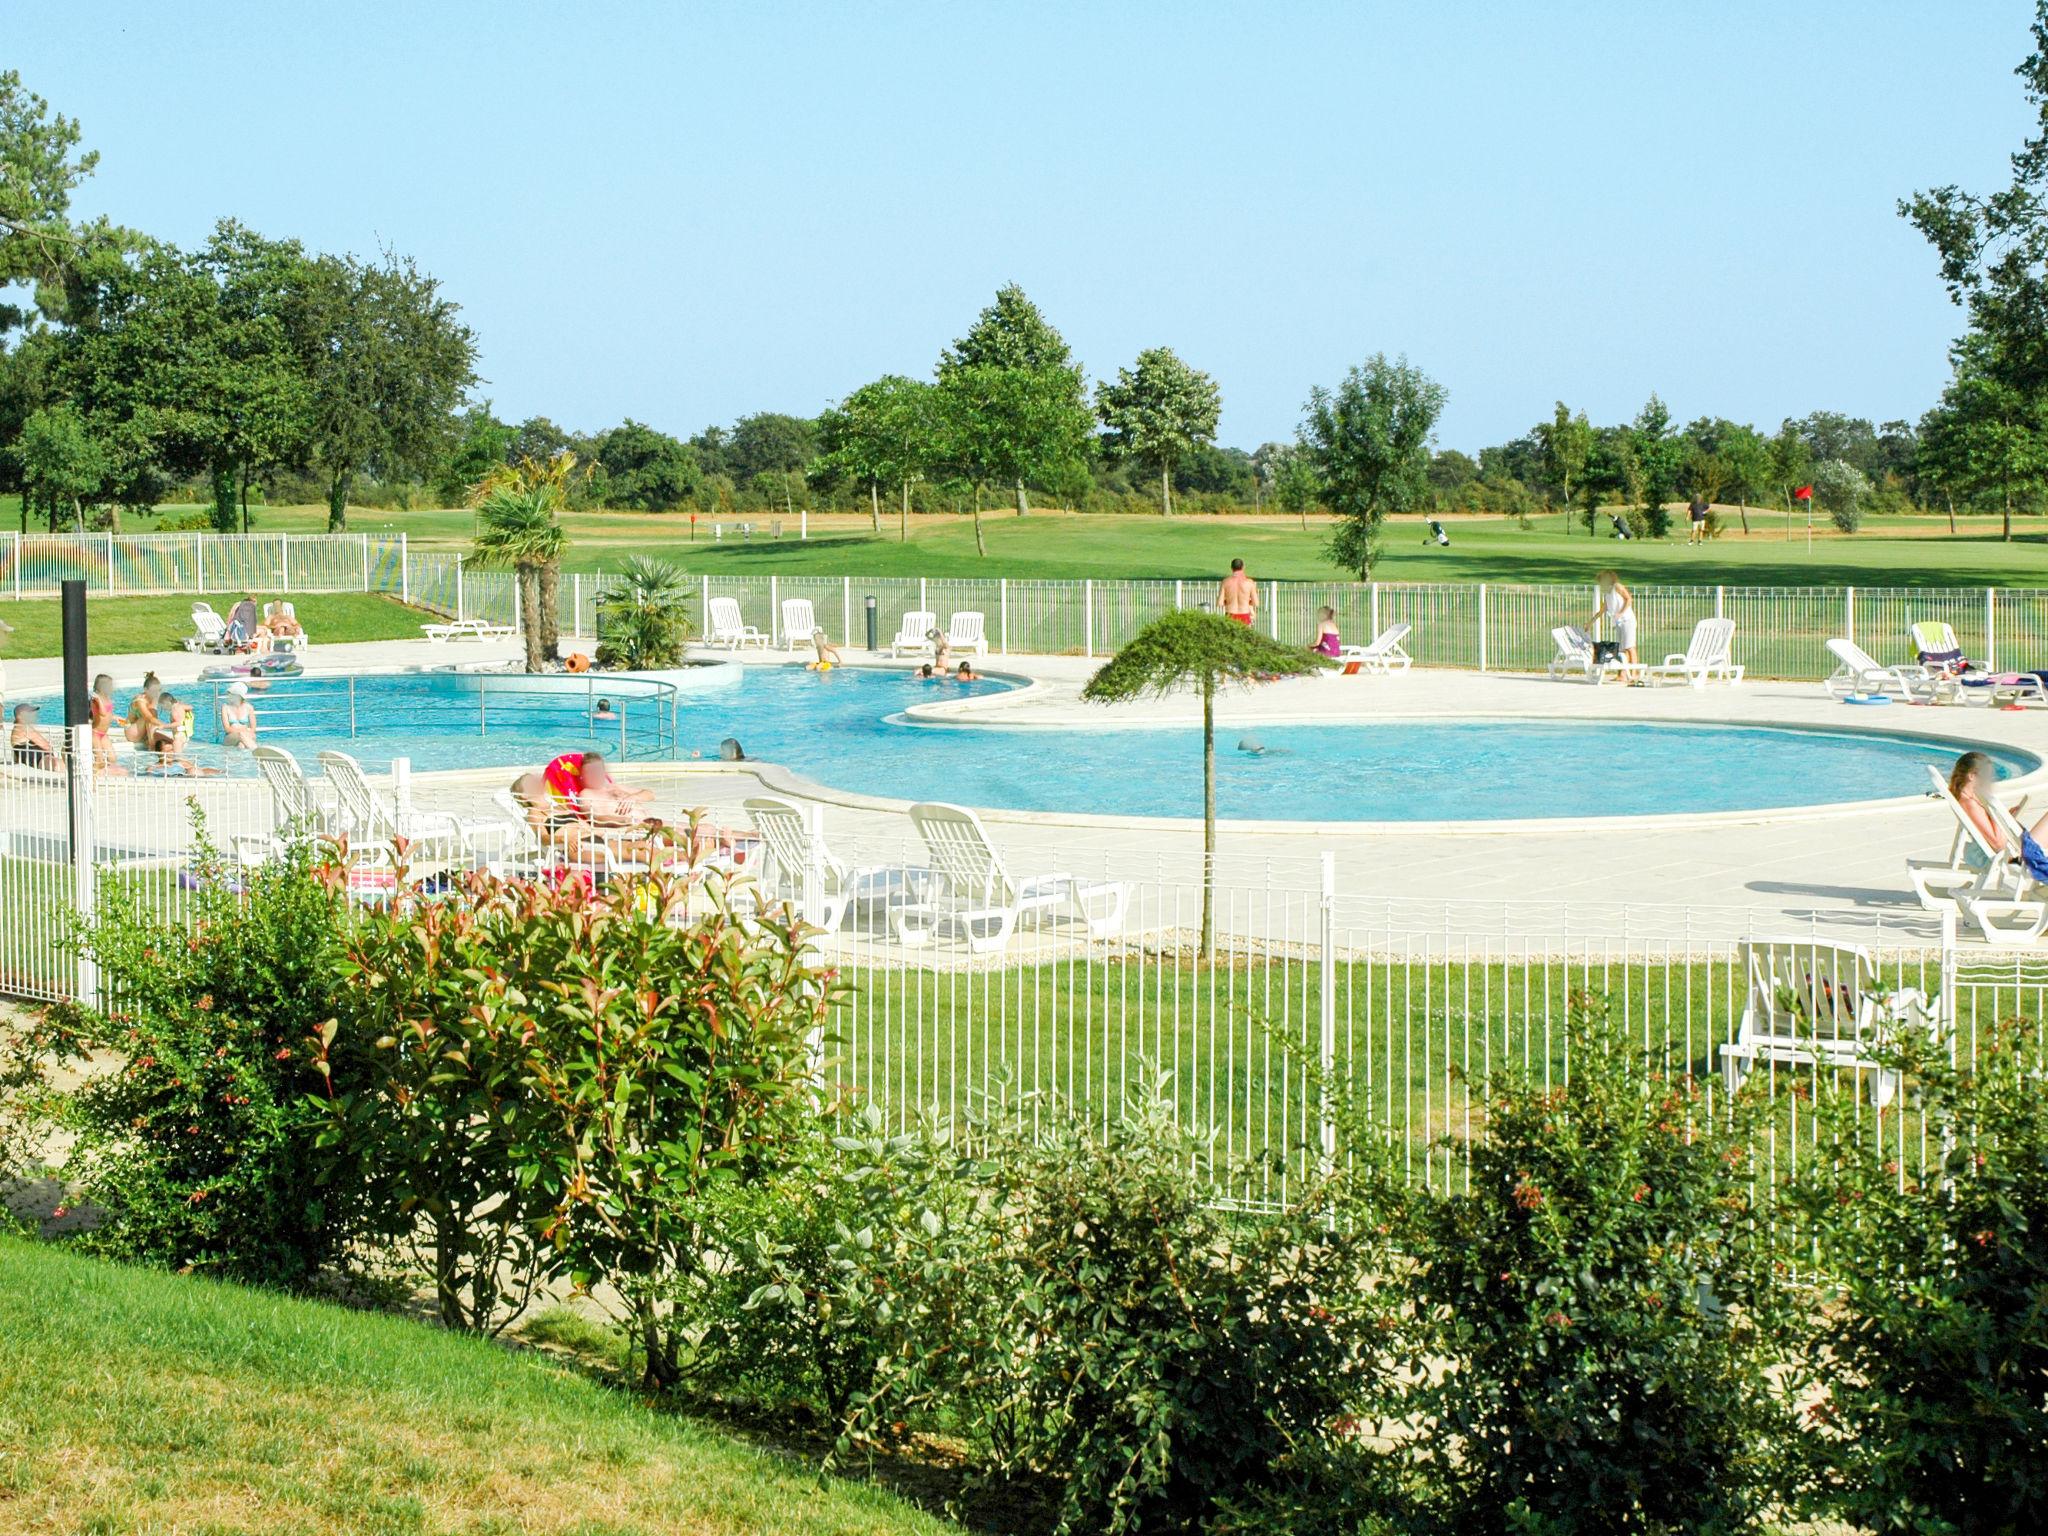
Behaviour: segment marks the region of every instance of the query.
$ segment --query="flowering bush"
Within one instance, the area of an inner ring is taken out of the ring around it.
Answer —
[[[364,1224],[366,1192],[351,1183],[323,1183],[316,1151],[327,1084],[315,1061],[331,1031],[339,980],[335,965],[344,904],[307,851],[232,878],[210,849],[201,854],[190,923],[166,921],[124,881],[103,882],[99,911],[80,941],[98,964],[105,1005],[52,1009],[37,1044],[85,1072],[80,1087],[56,1101],[61,1123],[78,1137],[65,1171],[102,1217],[78,1239],[105,1251],[181,1269],[202,1269],[248,1281],[297,1287],[339,1256]]]
[[[1751,1111],[1710,1119],[1691,1079],[1660,1075],[1609,1026],[1604,1002],[1576,997],[1569,1027],[1569,1081],[1555,1088],[1524,1078],[1494,1088],[1485,1135],[1469,1147],[1470,1192],[1418,1198],[1406,1206],[1401,1243],[1412,1264],[1411,1382],[1401,1417],[1427,1427],[1406,1444],[1410,1465],[1448,1526],[1462,1532],[1739,1530],[1757,1525],[1789,1442],[1790,1414],[1770,1383],[1788,1291],[1773,1276],[1768,1209],[1760,1209],[1749,1156]]]
[[[2037,1024],[2016,1019],[1978,1037],[1974,1065],[1957,1065],[1946,1046],[1922,1037],[1903,1041],[1892,1064],[1919,1084],[1921,1126],[1904,1132],[1895,1107],[1876,1123],[1843,1094],[1824,1096],[1820,1104],[1823,1145],[1794,1191],[1826,1283],[1807,1386],[1817,1509],[1869,1529],[1981,1533],[2048,1530],[2048,1140],[2048,1068]]]

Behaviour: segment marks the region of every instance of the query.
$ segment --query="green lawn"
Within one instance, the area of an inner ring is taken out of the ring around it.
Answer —
[[[798,541],[795,520],[750,515],[758,536],[711,541],[709,518],[699,518],[694,542],[687,514],[567,513],[568,571],[614,569],[627,554],[652,552],[709,574],[995,576],[1022,578],[1143,577],[1215,580],[1237,554],[1261,577],[1327,581],[1338,575],[1322,552],[1328,531],[1313,520],[1308,530],[1288,518],[1034,514],[1022,520],[998,508],[983,517],[989,556],[976,555],[971,520],[950,516],[915,516],[908,543],[899,542],[892,519],[877,537],[863,515],[822,514],[812,519],[812,539]],[[1450,549],[1425,547],[1418,519],[1391,524],[1380,576],[1389,581],[1585,582],[1610,565],[1639,582],[1842,586],[2048,585],[2048,524],[2021,518],[2019,538],[2005,545],[1996,518],[1965,518],[1960,535],[1950,538],[1943,518],[1875,517],[1853,538],[1818,529],[1808,550],[1803,516],[1752,510],[1747,538],[1730,508],[1727,533],[1703,547],[1689,548],[1682,535],[1661,541],[1618,542],[1566,529],[1562,517],[1537,517],[1529,531],[1502,517],[1450,521]],[[451,552],[467,547],[474,518],[462,508],[397,512],[361,508],[351,516],[351,532],[406,532],[415,550]],[[326,528],[324,507],[261,508],[258,531],[318,532]],[[766,536],[774,520],[784,522],[784,538]],[[145,530],[150,519],[129,518],[129,531]]]
[[[296,613],[315,644],[419,638],[421,624],[436,617],[381,594],[293,594]],[[121,654],[176,649],[193,628],[189,617],[194,597],[92,598],[88,604],[88,630],[93,654]],[[14,633],[0,638],[0,655],[8,658],[57,656],[61,654],[61,610],[55,598],[0,602],[0,620],[14,625]],[[260,604],[280,594],[220,593],[208,599],[224,618],[240,596],[254,595]]]
[[[834,1480],[696,1423],[655,1413],[548,1361],[399,1319],[100,1262],[13,1238],[0,1239],[0,1529],[69,1532],[405,1533],[668,1532],[819,1536],[956,1530],[873,1487]]]

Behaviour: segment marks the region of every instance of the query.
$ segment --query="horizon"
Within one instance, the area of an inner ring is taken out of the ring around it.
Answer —
[[[1997,186],[2028,116],[2012,66],[2026,51],[2030,7],[2008,0],[1908,15],[1823,3],[1789,17],[1746,3],[1699,18],[1587,4],[1567,16],[1494,14],[1473,5],[1385,18],[1309,4],[1258,12],[1131,6],[1106,19],[1063,4],[1017,16],[918,5],[879,10],[620,7],[573,18],[536,7],[313,15],[221,2],[169,11],[110,3],[90,54],[78,48],[78,13],[13,17],[9,64],[102,155],[72,207],[192,247],[224,216],[325,251],[400,251],[438,277],[480,339],[478,397],[510,421],[538,415],[586,432],[632,417],[681,437],[763,410],[810,416],[883,372],[922,376],[1005,282],[1018,281],[1066,338],[1093,383],[1161,344],[1217,378],[1224,396],[1219,443],[1246,449],[1291,436],[1307,393],[1375,352],[1407,355],[1451,392],[1437,443],[1468,452],[1521,435],[1562,399],[1600,423],[1629,419],[1653,391],[1679,421],[1719,414],[1765,427],[1819,409],[1914,422],[1939,394],[1964,317],[1940,287],[1934,254],[1894,205],[1923,186]]]

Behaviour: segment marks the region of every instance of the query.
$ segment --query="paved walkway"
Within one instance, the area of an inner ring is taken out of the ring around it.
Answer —
[[[1499,933],[1564,923],[1618,933],[1728,935],[1773,927],[1884,928],[1902,936],[1936,937],[1939,924],[1914,904],[1902,870],[1907,857],[1945,854],[1950,824],[1932,800],[1925,798],[1788,811],[1567,821],[1360,824],[1225,823],[1218,848],[1226,889],[1316,890],[1324,853],[1332,854],[1348,920]],[[1288,721],[1517,718],[1731,722],[1774,725],[1841,726],[1989,742],[2041,753],[2048,747],[2048,715],[1955,707],[1851,710],[1810,684],[1748,682],[1735,689],[1599,687],[1528,677],[1420,670],[1389,678],[1322,676],[1281,682],[1220,700],[1221,730]],[[1020,871],[1052,869],[1165,882],[1191,882],[1199,867],[1199,823],[1093,815],[1085,805],[1069,813],[985,812]],[[904,805],[799,781],[771,765],[635,765],[632,772],[657,785],[665,807],[707,806],[721,820],[744,824],[739,802],[766,789],[822,802],[832,844],[849,862],[888,862],[909,852]],[[1068,657],[992,658],[988,670],[1030,677],[1034,686],[1011,695],[919,706],[932,713],[1076,729],[1118,720],[1192,724],[1199,708],[1191,696],[1104,709],[1080,702],[1079,690],[1096,663]],[[312,662],[321,670],[514,661],[516,645],[407,641],[316,647]],[[486,813],[507,776],[498,766],[469,774],[420,776],[416,801]],[[171,683],[195,677],[209,659],[171,652],[124,658],[111,667],[126,684],[152,668]],[[55,686],[60,663],[37,658],[9,668],[15,692]],[[746,664],[786,662],[776,654]]]

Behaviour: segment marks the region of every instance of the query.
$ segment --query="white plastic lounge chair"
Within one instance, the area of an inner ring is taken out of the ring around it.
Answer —
[[[810,643],[817,626],[812,601],[804,598],[785,598],[780,602],[781,644],[786,648],[794,649]]]
[[[804,899],[805,871],[815,863],[822,909],[819,926],[834,932],[854,907],[905,901],[915,872],[896,866],[875,866],[851,869],[826,847],[801,806],[779,797],[759,796],[742,802],[760,835],[766,851],[765,868],[759,872],[759,889],[769,901],[782,901],[800,912]]]
[[[183,647],[188,653],[218,655],[232,653],[236,648],[224,622],[208,602],[200,601],[193,603],[190,614],[195,633],[183,638]]]
[[[1668,679],[1682,680],[1695,689],[1703,689],[1708,681],[1717,675],[1732,685],[1741,683],[1744,668],[1732,661],[1732,643],[1736,622],[1726,618],[1706,618],[1697,623],[1686,652],[1667,655],[1662,663],[1645,669],[1646,678],[1659,682]]]
[[[1991,674],[1969,663],[1951,625],[1942,621],[1923,621],[1910,626],[1910,635],[1920,662],[1931,678],[1931,702],[1955,702],[1993,707],[2017,705],[2048,705],[2048,691],[2033,674]]]
[[[439,623],[424,624],[420,626],[427,640],[438,643],[467,640],[482,642],[514,638],[517,632],[513,626],[490,623],[477,617]]]
[[[1743,943],[1737,952],[1748,978],[1746,1000],[1736,1039],[1719,1048],[1728,1091],[1738,1091],[1751,1068],[1760,1062],[1870,1073],[1872,1103],[1882,1109],[1897,1095],[1900,1074],[1879,1064],[1875,1052],[1891,1036],[1908,1025],[1940,1031],[1942,1024],[1939,1001],[1914,988],[1884,989],[1871,956],[1861,948],[1804,940],[1765,940]]]
[[[962,610],[953,612],[949,617],[946,633],[947,643],[950,650],[957,653],[969,652],[984,657],[989,653],[985,632],[985,615],[981,611]]]
[[[1632,664],[1618,658],[1596,663],[1593,639],[1578,626],[1560,626],[1552,629],[1551,634],[1558,651],[1548,666],[1548,675],[1553,679],[1576,677],[1592,682],[1602,682],[1607,672],[1618,672],[1626,678],[1632,674],[1641,675],[1640,663]]]
[[[502,852],[506,829],[498,821],[472,822],[444,812],[414,810],[400,811],[370,784],[358,761],[346,753],[329,750],[317,754],[323,774],[333,787],[345,828],[351,837],[366,837],[388,845],[402,839],[413,845],[409,855],[413,862],[469,862]]]
[[[1915,663],[1889,667],[1878,662],[1853,641],[1846,638],[1836,638],[1826,641],[1826,648],[1839,662],[1838,669],[1822,683],[1829,696],[1842,697],[1852,694],[1871,696],[1893,695],[1908,700],[1926,696],[1931,690],[1933,678],[1928,669]]]
[[[1412,660],[1401,644],[1410,633],[1413,625],[1403,622],[1388,626],[1366,646],[1341,646],[1337,659],[1342,665],[1357,664],[1361,672],[1384,675],[1407,670],[1412,664]]]
[[[909,655],[931,655],[934,649],[928,633],[937,628],[937,616],[933,611],[913,610],[903,615],[898,632],[891,644],[891,657]]]
[[[1131,890],[1126,882],[1083,883],[1066,873],[1012,879],[974,811],[945,803],[921,803],[912,805],[909,815],[931,859],[931,886],[917,900],[891,911],[898,940],[907,947],[923,946],[944,927],[959,929],[973,952],[984,953],[1004,949],[1021,921],[1028,917],[1037,923],[1065,908],[1094,938],[1111,937],[1122,930]]]
[[[753,626],[744,623],[738,601],[729,597],[713,597],[708,603],[709,630],[704,638],[707,644],[735,651],[743,645],[756,645],[766,648],[769,638]]]
[[[1995,845],[1988,840],[1952,794],[1941,771],[1930,765],[1928,771],[1934,794],[1950,812],[1956,827],[1948,860],[1907,860],[1907,875],[1922,906],[1931,911],[1954,910],[1977,925],[1988,944],[2000,947],[2029,946],[2048,931],[2048,890],[2032,877],[2019,855],[2021,827],[2013,809],[1995,800],[1988,806],[2004,837]]]

